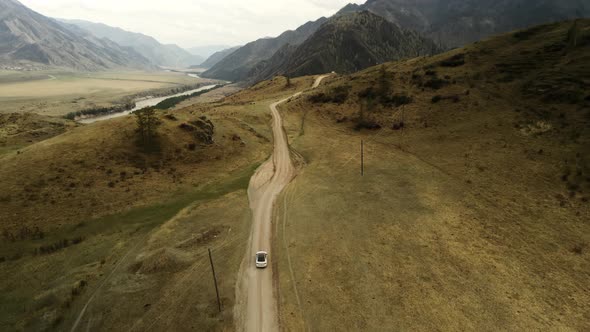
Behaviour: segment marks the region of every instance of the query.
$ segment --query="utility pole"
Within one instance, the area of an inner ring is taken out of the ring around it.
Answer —
[[[209,247],[208,250],[211,266],[214,280],[216,293],[218,305],[219,312],[221,313],[222,311],[218,288],[217,281],[212,257],[211,250]]]
[[[364,142],[365,141],[361,140],[361,176],[364,176]]]

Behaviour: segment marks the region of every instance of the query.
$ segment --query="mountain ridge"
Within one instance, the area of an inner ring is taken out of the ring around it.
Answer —
[[[331,18],[318,29],[315,33],[299,46],[287,45],[276,52],[270,60],[260,63],[251,73],[252,83],[271,78],[277,75],[286,75],[291,77],[318,74],[335,71],[339,73],[350,73],[388,61],[398,60],[402,58],[429,55],[442,51],[430,40],[421,36],[416,32],[401,28],[379,16],[367,11],[337,15]]]
[[[285,45],[290,44],[296,45],[301,43],[317,30],[323,23],[327,21],[327,18],[323,17],[315,21],[310,21],[294,30],[289,30],[274,38],[262,38],[252,42],[248,43],[224,58],[207,71],[202,74],[202,77],[222,79],[229,81],[243,81],[248,79],[250,71],[261,61],[271,58],[275,52]]]
[[[107,40],[92,37],[66,28],[53,19],[44,16],[13,0],[0,0],[0,53],[0,65],[24,65],[36,67],[60,67],[91,71],[118,68],[149,69],[153,68],[148,59],[131,49],[123,47]]]

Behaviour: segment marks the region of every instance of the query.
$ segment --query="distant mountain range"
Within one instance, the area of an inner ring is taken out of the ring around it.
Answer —
[[[69,20],[59,19],[59,21],[68,25],[74,25],[86,31],[99,38],[106,38],[122,46],[130,47],[144,56],[155,66],[181,68],[199,64],[205,60],[202,57],[192,54],[176,45],[172,44],[164,45],[160,43],[152,37],[139,33],[130,32],[119,28],[113,27],[100,23],[96,23],[80,20]]]
[[[55,20],[36,13],[14,0],[0,0],[0,65],[33,65],[65,67],[81,70],[100,70],[110,68],[126,68],[149,69],[158,67],[201,67],[210,68],[201,76],[232,81],[245,81],[251,83],[277,75],[297,76],[333,71],[344,73],[356,71],[381,62],[430,53],[467,44],[497,34],[543,23],[590,16],[590,2],[586,0],[369,0],[363,5],[348,4],[332,17],[309,22],[294,30],[287,31],[275,38],[262,38],[240,47],[220,50],[223,46],[208,46],[192,48],[190,52],[175,45],[164,45],[151,37],[98,23],[76,20]],[[211,55],[207,60],[197,54]]]
[[[255,41],[237,50],[204,73],[206,77],[237,81],[254,82],[280,74],[295,75],[305,75],[331,71],[348,72],[361,69],[377,61],[388,61],[413,54],[424,54],[425,45],[436,43],[439,49],[458,47],[497,34],[544,23],[584,17],[590,17],[590,2],[586,0],[369,0],[363,5],[349,4],[329,19],[322,19],[296,43],[281,37]],[[409,46],[404,38],[400,39],[397,48],[376,41],[387,41],[390,27],[365,14],[353,16],[366,11],[381,17],[404,31],[412,30],[432,41],[427,43],[413,34]],[[349,15],[348,21],[345,25],[340,17]],[[319,27],[323,24],[327,25],[325,29]]]
[[[39,14],[31,10],[14,0],[0,0],[0,65],[31,66],[53,66],[69,68],[80,70],[101,70],[109,68],[123,68],[150,69],[154,67],[148,59],[133,49],[121,46],[111,40],[98,38],[90,34],[67,28],[56,21]]]
[[[283,33],[279,36],[275,38],[263,38],[247,44],[225,57],[210,69],[202,74],[203,77],[213,77],[229,81],[245,81],[249,79],[251,70],[261,61],[269,59],[280,49],[287,44],[295,45],[299,45],[315,32],[327,19],[323,17],[315,21],[306,23],[294,31],[290,30]]]

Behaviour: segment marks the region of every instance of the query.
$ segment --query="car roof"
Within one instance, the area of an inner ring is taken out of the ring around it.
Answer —
[[[266,256],[267,252],[265,251],[259,251],[255,254],[259,255],[260,254],[265,254]]]

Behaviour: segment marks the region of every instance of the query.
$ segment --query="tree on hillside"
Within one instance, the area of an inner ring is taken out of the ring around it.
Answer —
[[[379,86],[378,93],[379,99],[380,97],[382,101],[387,100],[390,94],[391,90],[391,82],[389,81],[388,74],[387,70],[385,65],[382,65],[380,69]]]
[[[156,112],[154,108],[144,108],[133,113],[136,115],[139,135],[140,135],[141,141],[144,145],[150,145],[155,137],[157,133],[157,128],[161,123],[160,119],[156,116]]]
[[[578,47],[577,46],[579,33],[579,29],[577,20],[575,20],[570,28],[567,33],[567,42],[569,47],[572,48]]]
[[[286,87],[289,88],[292,86],[291,80],[289,76],[286,76]]]

